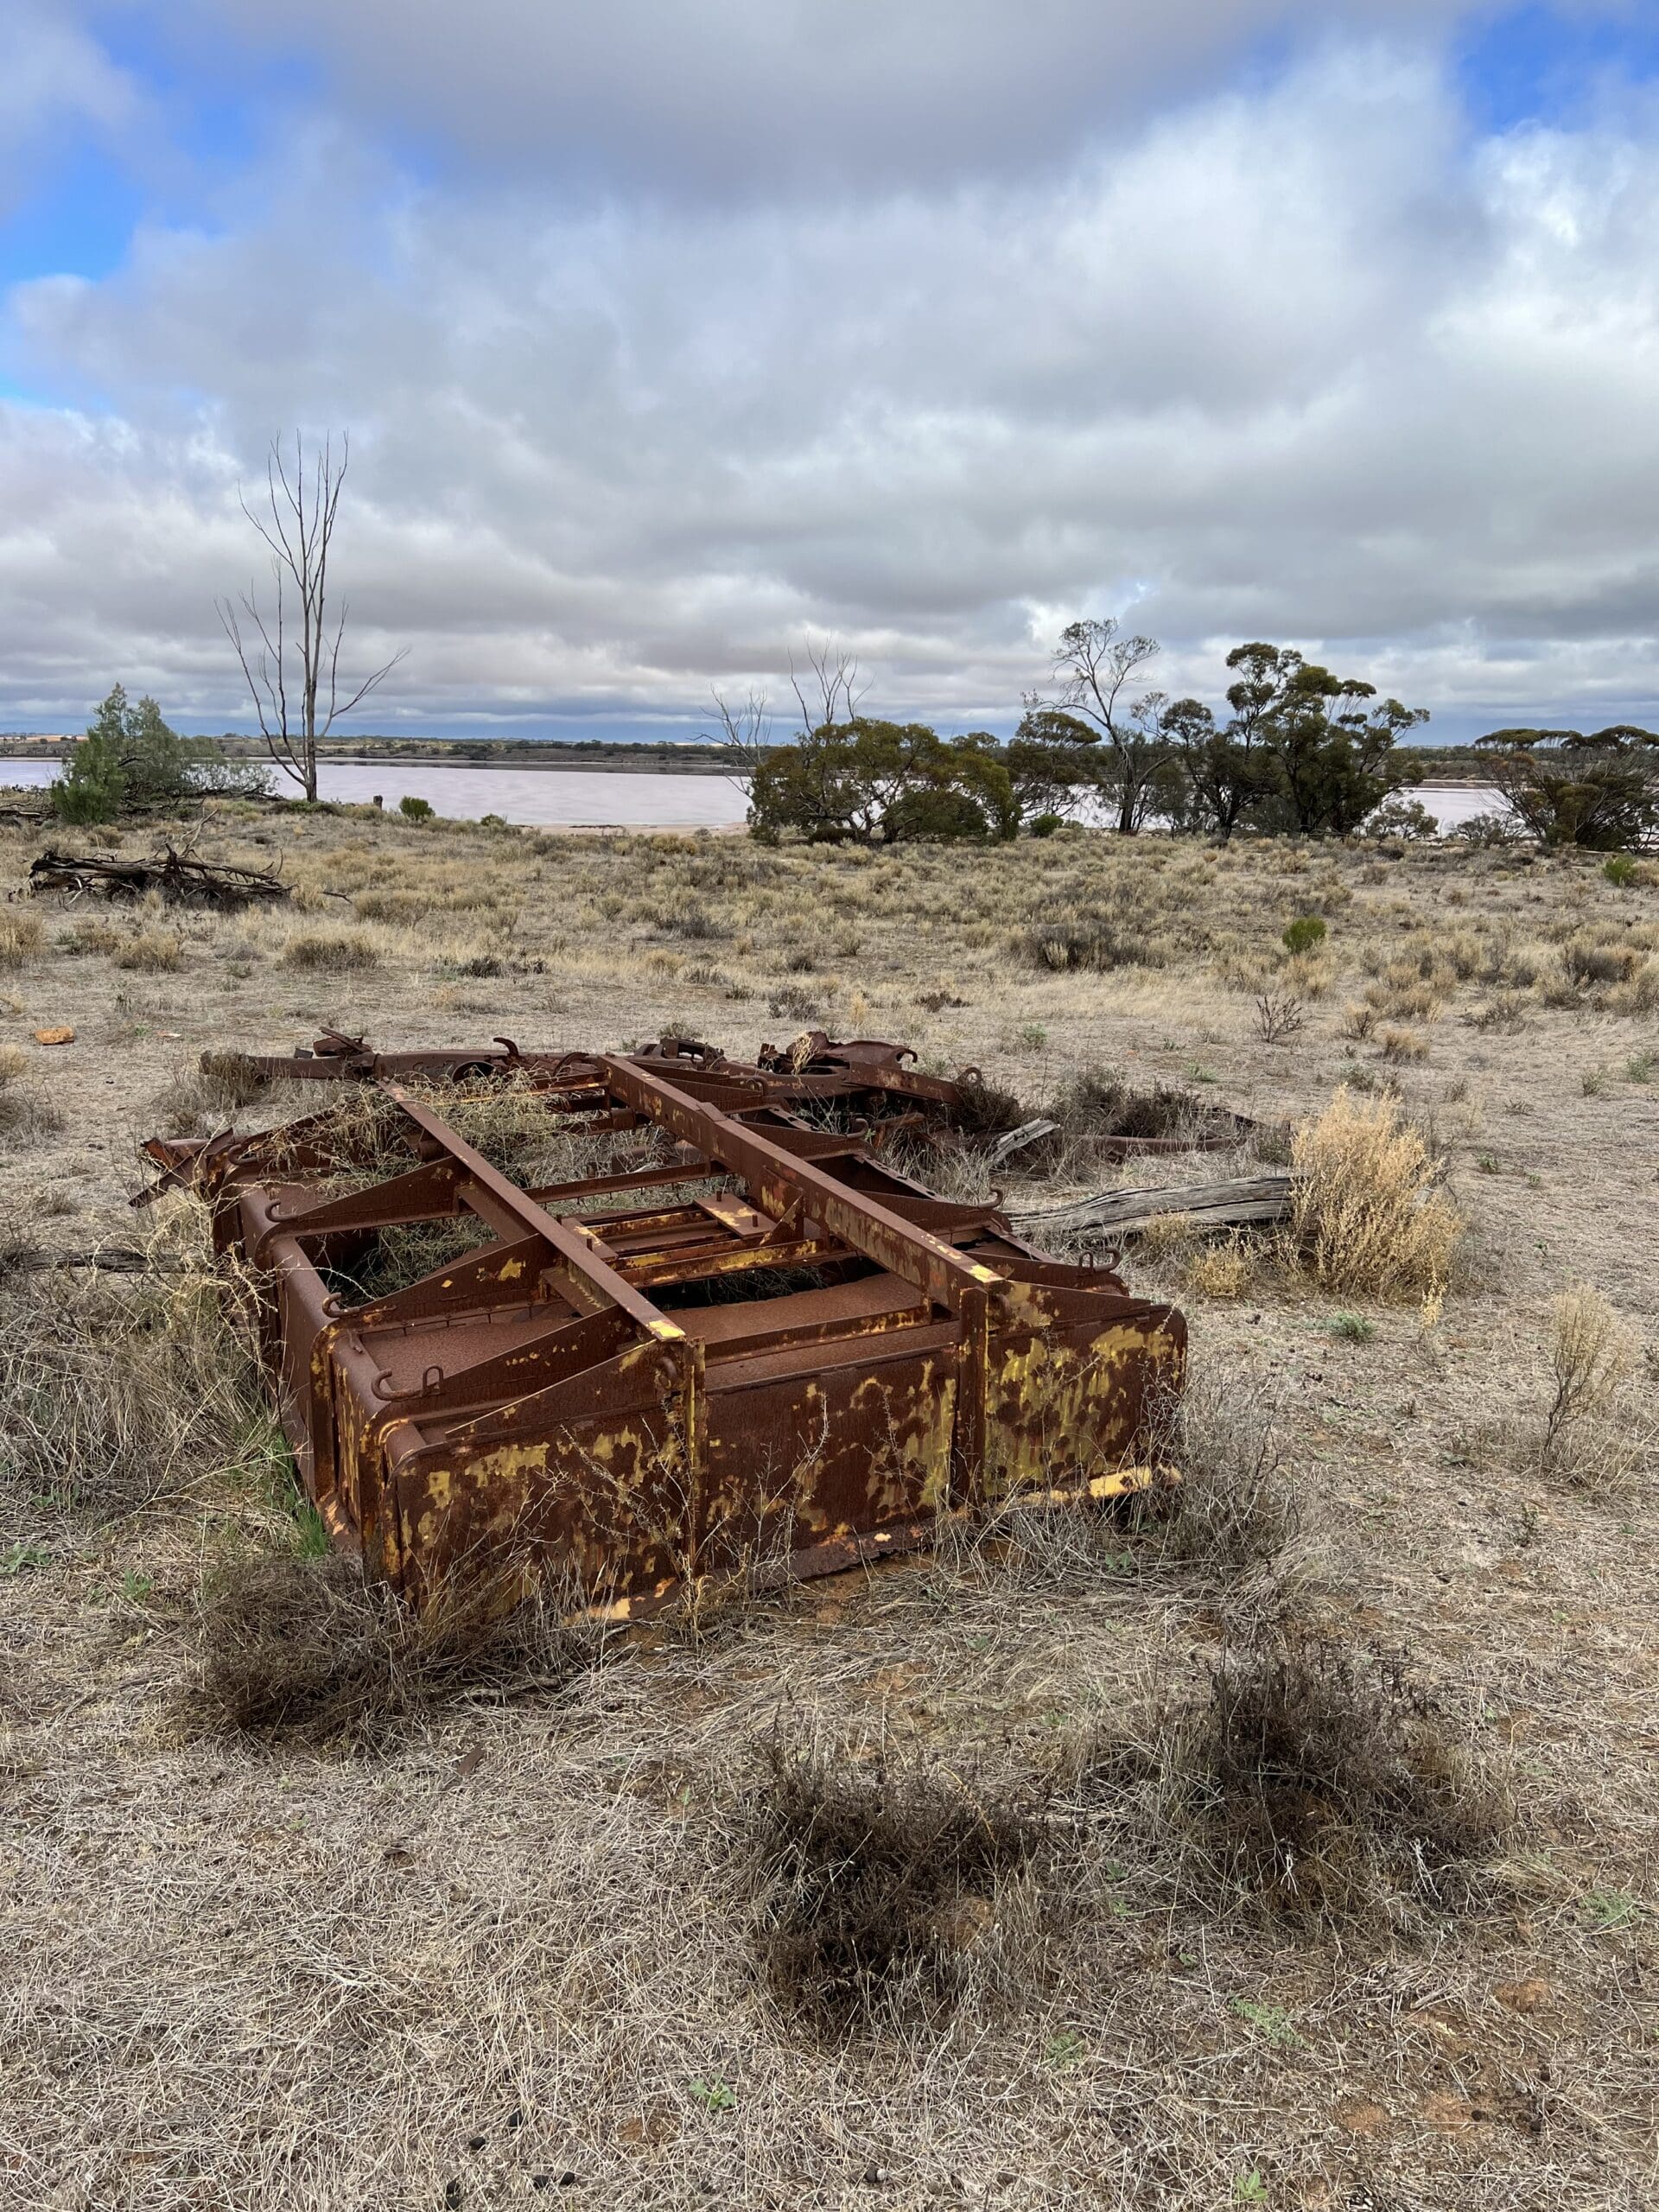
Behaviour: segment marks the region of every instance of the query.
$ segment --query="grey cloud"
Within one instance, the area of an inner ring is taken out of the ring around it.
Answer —
[[[1164,682],[1214,693],[1222,652],[1244,636],[1294,638],[1440,709],[1549,711],[1573,696],[1635,702],[1655,690],[1659,333],[1659,144],[1602,130],[1510,138],[1469,156],[1432,67],[1371,48],[1333,50],[1274,85],[1191,104],[1055,176],[785,207],[562,208],[538,190],[421,190],[342,126],[318,119],[200,234],[147,233],[115,277],[24,287],[9,303],[15,345],[83,396],[81,410],[0,411],[0,721],[79,713],[114,673],[216,723],[240,708],[210,605],[254,567],[234,486],[284,423],[352,423],[356,458],[345,555],[366,658],[414,645],[376,714],[700,714],[711,683],[772,684],[808,631],[842,634],[871,666],[880,703],[966,722],[1007,719],[1060,624],[1079,612],[1123,610],[1169,641]]]
[[[1135,0],[706,0],[694,8],[642,0],[470,0],[467,7],[376,0],[197,0],[184,19],[279,52],[298,42],[324,60],[334,93],[370,120],[425,130],[496,169],[510,159],[529,172],[609,186],[652,187],[673,200],[700,192],[764,196],[830,184],[853,195],[1053,165],[1103,130],[1125,130],[1176,86],[1187,90],[1285,34],[1415,31],[1484,11],[1467,0],[1166,0],[1152,10]]]

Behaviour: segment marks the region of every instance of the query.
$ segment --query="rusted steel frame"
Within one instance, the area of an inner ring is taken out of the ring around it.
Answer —
[[[791,1154],[753,1128],[712,1113],[654,1073],[622,1060],[604,1062],[608,1084],[630,1104],[745,1178],[754,1198],[774,1215],[786,1211],[791,1198],[799,1193],[808,1212],[852,1249],[915,1287],[957,1317],[960,1328],[953,1480],[958,1503],[972,1503],[983,1487],[990,1382],[989,1346],[991,1301],[1003,1286],[994,1272],[918,1227],[865,1192],[855,1193],[813,1164]]]
[[[497,1201],[523,1227],[539,1235],[579,1276],[608,1304],[616,1306],[654,1338],[664,1342],[680,1342],[683,1332],[592,1251],[584,1240],[560,1222],[457,1135],[437,1114],[411,1097],[400,1085],[387,1081],[381,1088],[454,1162],[466,1170],[469,1182]]]
[[[604,1061],[609,1084],[631,1106],[747,1179],[756,1201],[774,1215],[783,1214],[797,1193],[804,1197],[809,1211],[853,1249],[926,1293],[935,1302],[955,1313],[999,1281],[990,1271],[870,1197],[826,1174],[813,1162],[797,1157],[752,1127],[716,1113],[658,1076],[624,1059]]]

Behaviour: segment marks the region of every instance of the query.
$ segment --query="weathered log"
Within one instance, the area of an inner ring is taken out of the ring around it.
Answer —
[[[1045,1239],[1096,1230],[1112,1236],[1139,1234],[1154,1218],[1177,1216],[1191,1220],[1198,1231],[1274,1223],[1287,1217],[1292,1206],[1293,1179],[1288,1173],[1277,1173],[1199,1185],[1175,1185],[1105,1192],[1062,1207],[1038,1211],[1010,1209],[1010,1217],[1022,1233]]]

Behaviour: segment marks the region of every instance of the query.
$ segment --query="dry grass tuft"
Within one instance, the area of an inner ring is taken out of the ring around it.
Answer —
[[[1243,1296],[1250,1285],[1254,1274],[1252,1249],[1236,1234],[1224,1242],[1198,1253],[1186,1263],[1185,1285],[1191,1294],[1221,1300],[1232,1300]]]
[[[40,1141],[60,1133],[65,1126],[64,1116],[54,1104],[31,1090],[15,1090],[0,1084],[0,1135],[19,1147]]]
[[[359,1751],[385,1751],[421,1720],[461,1695],[502,1697],[562,1688],[595,1662],[603,1644],[601,1630],[563,1622],[553,1598],[540,1589],[514,1605],[500,1577],[458,1580],[417,1617],[388,1591],[366,1586],[356,1562],[328,1557],[262,1556],[224,1565],[205,1576],[197,1599],[194,1664],[186,1694],[187,1718],[204,1732]]]
[[[360,931],[335,931],[299,933],[289,939],[282,952],[279,964],[288,969],[313,973],[334,974],[364,971],[379,965],[379,950],[372,939]]]
[[[1310,1561],[1303,1542],[1304,1515],[1285,1465],[1285,1443],[1259,1385],[1222,1365],[1190,1370],[1185,1389],[1164,1414],[1154,1454],[1179,1470],[1180,1482],[1173,1489],[1144,1494],[1135,1501],[1135,1518],[1150,1529],[1166,1560],[1203,1570],[1221,1582],[1246,1580],[1267,1587],[1281,1600],[1294,1580],[1303,1580]]]
[[[183,941],[177,932],[146,927],[120,939],[112,955],[114,965],[124,969],[149,973],[175,972],[183,966]]]
[[[43,939],[43,929],[39,915],[13,908],[0,909],[0,969],[14,969],[21,967],[27,959],[40,950]]]
[[[1167,963],[1171,950],[1165,942],[1142,930],[1111,918],[1058,914],[1039,920],[1014,940],[1014,950],[1028,965],[1054,972],[1081,971],[1104,973],[1131,967],[1160,968]]]
[[[1325,1290],[1388,1300],[1411,1299],[1444,1289],[1465,1224],[1449,1198],[1437,1187],[1438,1170],[1423,1135],[1402,1120],[1397,1103],[1386,1096],[1363,1102],[1344,1085],[1322,1116],[1298,1129],[1293,1140],[1294,1206],[1287,1239],[1295,1262]]]
[[[1422,1910],[1459,1910],[1476,1895],[1475,1868],[1510,1832],[1515,1815],[1499,1774],[1449,1737],[1433,1700],[1408,1677],[1402,1662],[1357,1654],[1321,1628],[1283,1620],[1252,1623],[1213,1666],[1207,1698],[1182,1710],[1166,1707],[1138,1736],[1106,1739],[1081,1772],[1082,1790],[1112,1800],[1160,1856],[1178,1855],[1179,1875],[1203,1902],[1243,1904],[1304,1925],[1404,1929]]]
[[[1643,1454],[1647,1440],[1640,1420],[1622,1423],[1614,1433],[1611,1419],[1622,1389],[1635,1368],[1638,1348],[1636,1338],[1601,1294],[1590,1286],[1580,1283],[1553,1301],[1550,1366],[1554,1387],[1539,1452],[1543,1471],[1563,1474],[1585,1488],[1611,1489]]]
[[[837,2037],[860,2028],[938,2024],[954,2009],[961,1994],[968,1956],[988,1925],[1000,1882],[1032,1859],[1044,1836],[1048,1783],[992,1785],[883,1748],[866,1764],[855,1748],[787,1734],[779,1726],[759,1749],[759,1777],[748,1808],[750,1827],[766,1872],[759,1948],[768,1986],[785,2012],[823,2033]]]
[[[1118,1071],[1090,1066],[1071,1077],[1058,1091],[1051,1111],[1067,1133],[1077,1137],[1158,1139],[1203,1135],[1219,1120],[1218,1113],[1189,1090],[1157,1083],[1151,1090],[1136,1090]]]

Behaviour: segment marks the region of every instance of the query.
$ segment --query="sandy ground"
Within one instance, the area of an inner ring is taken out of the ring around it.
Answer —
[[[741,1817],[755,1745],[779,1719],[887,1734],[947,1763],[1029,1750],[1114,1707],[1151,1669],[1200,1670],[1220,1631],[1221,1600],[1202,1580],[1065,1559],[923,1560],[742,1611],[709,1636],[636,1635],[562,1692],[449,1707],[375,1758],[204,1738],[180,1720],[203,1564],[269,1534],[270,1511],[207,1468],[121,1517],[57,1505],[0,1471],[1,2196],[19,2207],[487,2206],[552,2195],[605,2206],[773,2205],[1641,2207],[1658,2197],[1659,1949],[1655,1938],[1656,1522],[1650,1458],[1610,1483],[1546,1479],[1528,1440],[1547,1403],[1551,1300],[1592,1283],[1649,1349],[1624,1401],[1627,1434],[1652,1416],[1659,1316],[1659,871],[1615,887],[1591,860],[1058,840],[995,854],[768,854],[729,838],[563,838],[337,817],[246,816],[199,829],[200,849],[283,866],[300,909],[229,920],[61,909],[21,889],[38,836],[1,832],[0,1049],[15,1046],[0,1192],[10,1237],[67,1254],[131,1238],[138,1135],[201,1125],[189,1077],[203,1046],[289,1047],[327,1024],[401,1043],[631,1044],[675,1023],[741,1052],[806,1026],[907,1039],[937,1066],[974,1063],[1038,1105],[1086,1065],[1179,1084],[1262,1118],[1316,1115],[1343,1081],[1396,1090],[1436,1136],[1470,1231],[1445,1309],[1356,1306],[1370,1333],[1333,1334],[1332,1303],[1263,1268],[1237,1299],[1197,1295],[1178,1250],[1126,1269],[1188,1311],[1195,1375],[1273,1411],[1317,1557],[1309,1602],[1364,1646],[1405,1653],[1456,1729],[1505,1764],[1520,1819],[1484,1903],[1395,1939],[1308,1934],[1205,1911],[1147,1863],[1102,1904],[1000,1897],[957,2016],[930,2031],[824,2045],[779,2014],[753,1962],[757,1878]],[[1046,966],[1041,946],[1078,915],[1109,918],[1134,956],[1105,973]],[[1301,1026],[1277,1045],[1259,1034],[1261,996],[1298,1000]],[[1324,945],[1289,960],[1280,933],[1300,913],[1326,919]],[[1160,1162],[1157,1180],[1209,1179],[1226,1161]]]

